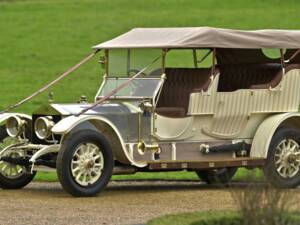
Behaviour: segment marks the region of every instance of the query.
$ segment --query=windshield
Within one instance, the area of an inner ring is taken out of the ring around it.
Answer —
[[[156,93],[158,90],[162,82],[160,78],[137,78],[133,80],[132,80],[128,85],[113,95],[111,98],[153,98]],[[103,97],[107,95],[113,90],[116,88],[129,80],[129,78],[108,78],[103,84],[98,95],[99,97]]]
[[[134,75],[150,64],[151,64],[140,76],[149,77],[147,76],[154,77],[159,77],[162,72],[162,59],[156,60],[153,64],[152,62],[156,59],[162,56],[162,50],[160,49],[109,49],[108,72],[108,77],[130,77]]]

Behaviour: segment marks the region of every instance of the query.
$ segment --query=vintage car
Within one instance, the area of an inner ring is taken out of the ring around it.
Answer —
[[[277,187],[290,188],[300,185],[300,115],[298,111],[300,99],[300,31],[272,30],[245,31],[202,27],[196,28],[137,28],[113,39],[93,47],[96,52],[100,52],[100,62],[105,72],[102,83],[96,95],[93,103],[89,103],[83,98],[76,104],[61,104],[49,103],[36,110],[31,117],[11,113],[0,116],[1,127],[0,136],[2,143],[0,153],[0,187],[5,188],[21,188],[30,182],[37,171],[57,171],[59,181],[67,192],[75,196],[94,196],[105,188],[113,174],[130,174],[140,171],[175,171],[180,170],[195,171],[202,180],[208,183],[226,183],[231,179],[239,167],[262,168],[268,181]]]

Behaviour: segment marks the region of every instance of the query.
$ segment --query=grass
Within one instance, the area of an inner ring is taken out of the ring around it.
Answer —
[[[147,222],[147,225],[242,225],[244,221],[241,217],[237,212],[229,211],[209,211],[207,212],[203,212],[181,213],[172,215],[168,215],[153,219]],[[299,212],[287,212],[283,217],[290,222],[283,223],[289,225],[294,225],[299,224],[300,219]],[[284,225],[281,223],[275,223],[278,224]],[[268,224],[266,223],[260,223],[263,224]]]
[[[299,29],[298,14],[300,7],[299,1],[293,0],[282,1],[278,0],[233,0],[229,1],[217,0],[198,1],[194,0],[150,0],[146,1],[130,0],[113,0],[109,1],[99,0],[21,0],[7,1],[0,0],[0,75],[1,85],[0,108],[3,108],[23,98],[77,62],[91,51],[90,47],[124,32],[134,27],[157,27],[208,26],[249,29],[274,28],[282,28]],[[51,89],[54,93],[54,99],[58,102],[74,102],[84,93],[91,101],[101,81],[102,72],[95,58],[68,78]],[[42,104],[47,103],[47,93],[45,93],[18,109],[18,111],[30,113]]]
[[[198,221],[205,220],[210,220],[218,218],[232,218],[237,216],[237,213],[231,212],[225,212],[219,211],[221,212],[217,212],[213,211],[215,212],[202,212],[184,213],[173,215],[169,215],[161,217],[151,220],[146,224],[149,225],[189,225],[197,223]],[[206,225],[214,225],[212,224],[206,223],[208,224]]]
[[[198,179],[196,174],[191,172],[187,172],[184,171],[182,172],[140,172],[135,174],[129,175],[114,175],[111,180],[136,180],[147,179],[152,180],[156,179],[169,180],[196,180]],[[57,181],[57,177],[56,173],[48,172],[41,172],[36,175],[35,180],[38,181]]]
[[[144,180],[142,179],[152,180],[199,180],[199,179],[195,172],[179,171],[181,172],[139,172],[135,174],[129,175],[114,175],[111,180]],[[56,173],[50,172],[40,172],[35,176],[35,181],[42,181],[40,182],[48,181],[53,182],[57,181],[57,177]],[[239,169],[238,173],[237,173],[233,179],[235,181],[247,181],[248,174],[248,170],[244,169]],[[260,170],[255,170],[255,173],[257,177],[261,177],[262,174]]]

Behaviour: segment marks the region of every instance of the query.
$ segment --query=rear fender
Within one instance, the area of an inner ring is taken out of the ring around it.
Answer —
[[[257,130],[253,139],[250,155],[252,157],[258,157],[267,158],[269,146],[274,135],[276,131],[280,126],[285,126],[283,125],[294,127],[300,129],[300,113],[296,112],[294,113],[289,113],[277,114],[269,117],[263,121]]]

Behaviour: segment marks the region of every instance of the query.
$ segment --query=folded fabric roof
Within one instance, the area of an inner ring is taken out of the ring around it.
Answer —
[[[300,30],[250,30],[252,31],[202,27],[189,27],[187,28],[136,28],[113,39],[97,45],[92,48],[97,49],[113,49],[136,48],[213,48],[211,47],[220,48],[250,48],[254,49],[261,48],[287,48],[291,49],[300,48]]]

